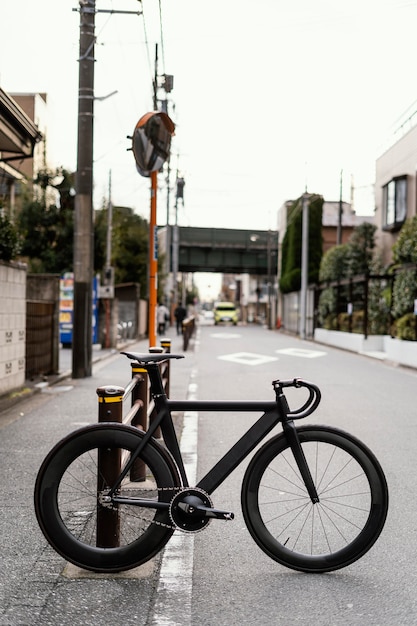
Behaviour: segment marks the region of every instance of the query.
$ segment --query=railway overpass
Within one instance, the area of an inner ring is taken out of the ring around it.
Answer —
[[[278,245],[278,231],[208,228],[173,226],[171,230],[170,257],[171,261],[170,266],[171,270],[182,272],[215,272],[227,274],[244,274],[270,276],[277,274]],[[165,250],[166,248],[166,232],[165,234]]]

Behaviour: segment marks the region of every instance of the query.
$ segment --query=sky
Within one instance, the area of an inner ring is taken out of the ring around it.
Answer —
[[[375,161],[405,113],[417,110],[417,88],[415,77],[417,0],[210,0],[142,0],[96,0],[96,10],[142,11],[143,15],[102,13],[96,14],[94,156],[94,204],[97,209],[108,199],[110,171],[112,204],[129,206],[148,219],[150,202],[149,179],[138,175],[128,139],[140,117],[153,109],[152,82],[155,66],[155,48],[158,44],[158,74],[173,74],[175,87],[169,96],[169,113],[176,126],[171,159],[171,188],[177,171],[185,180],[184,203],[177,206],[177,222],[182,226],[257,229],[275,229],[278,208],[287,200],[298,198],[305,190],[323,195],[326,200],[339,200],[341,178],[343,200],[350,202],[352,186],[355,210],[361,214],[373,214],[373,187]],[[50,166],[76,170],[79,20],[77,0],[13,0],[0,6],[0,86],[8,92],[46,92],[48,96],[48,158]],[[158,223],[175,222],[174,193],[167,208],[166,175],[158,175]]]

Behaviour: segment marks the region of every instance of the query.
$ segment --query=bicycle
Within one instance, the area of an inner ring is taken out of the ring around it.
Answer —
[[[171,400],[164,392],[159,365],[163,360],[184,358],[174,354],[145,354],[122,352],[129,358],[147,370],[157,415],[146,432],[135,427],[109,422],[86,426],[68,435],[49,452],[39,469],[35,489],[35,508],[37,519],[47,540],[58,553],[78,567],[99,572],[118,572],[141,565],[158,553],[177,529],[190,533],[202,531],[212,519],[233,520],[234,512],[214,508],[211,495],[231,473],[267,436],[279,422],[283,431],[269,439],[256,451],[245,472],[241,490],[241,505],[244,519],[250,534],[261,549],[278,563],[295,570],[306,572],[329,572],[352,564],[370,549],[382,531],[388,511],[388,488],[384,473],[377,459],[367,446],[350,434],[332,427],[307,425],[296,427],[294,421],[307,417],[317,408],[322,396],[317,385],[299,378],[272,381],[276,399],[269,401],[237,401]],[[261,412],[261,416],[193,488],[189,485],[172,417],[174,411],[210,411]],[[117,546],[98,538],[97,518],[103,510],[116,516],[118,527]],[[304,390],[299,408],[291,410],[284,392],[289,387]],[[97,463],[109,454],[118,460],[112,472],[97,471]],[[130,471],[140,460],[146,468],[146,475],[138,482],[132,481]],[[163,444],[153,436],[160,426]]]

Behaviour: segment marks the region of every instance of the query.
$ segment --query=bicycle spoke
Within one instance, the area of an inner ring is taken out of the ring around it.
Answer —
[[[372,546],[384,526],[388,505],[388,490],[383,472],[372,452],[356,439],[340,430],[321,426],[305,426],[297,429],[298,437],[318,495],[318,502],[312,502],[286,436],[278,435],[263,445],[252,459],[246,471],[242,487],[242,509],[247,527],[257,543],[272,558],[286,566],[301,571],[318,572],[332,571],[355,561]]]
[[[260,481],[258,491],[258,503],[261,519],[273,537],[287,549],[313,556],[327,553],[332,554],[350,544],[362,530],[370,513],[371,501],[370,488],[362,467],[352,456],[341,448],[326,441],[309,441],[301,444],[314,480],[319,497],[319,503],[312,503],[290,449],[284,450],[268,463]]]

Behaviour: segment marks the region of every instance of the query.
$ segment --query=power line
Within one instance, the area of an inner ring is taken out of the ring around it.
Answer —
[[[165,59],[164,42],[164,38],[162,22],[162,9],[161,0],[159,0],[159,10],[160,30],[160,38],[162,62],[163,70],[164,75],[165,73]]]

